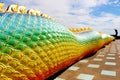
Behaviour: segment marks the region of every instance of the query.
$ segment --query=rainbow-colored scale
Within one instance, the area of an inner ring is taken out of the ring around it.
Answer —
[[[114,38],[110,36],[107,36],[103,38],[102,35],[97,32],[91,30],[75,34],[70,31],[69,30],[69,29],[59,23],[43,17],[25,14],[11,13],[0,13],[0,79],[9,80],[43,80],[49,77],[62,69],[67,67],[78,60],[96,51],[113,40]]]

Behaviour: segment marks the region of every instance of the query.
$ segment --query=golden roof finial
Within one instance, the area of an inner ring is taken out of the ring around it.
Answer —
[[[35,9],[35,12],[36,16],[40,16],[41,14],[41,12],[39,10]]]
[[[12,4],[14,5],[9,5],[6,10],[6,12],[18,13],[16,12],[18,12],[18,5]]]
[[[22,6],[19,6],[18,9],[18,13],[26,14],[26,7]]]
[[[0,2],[0,12],[4,12],[4,8],[3,10],[4,6],[4,3],[2,2]]]
[[[28,11],[27,9],[27,14],[33,15],[37,15],[36,14],[34,9],[29,9]]]

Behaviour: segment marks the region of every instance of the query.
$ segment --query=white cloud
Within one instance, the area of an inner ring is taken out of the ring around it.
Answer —
[[[69,7],[68,4],[68,0],[56,0],[58,1],[54,0],[28,0],[30,1],[26,0],[11,0],[14,2],[20,4],[18,5],[23,5],[29,8],[34,8],[39,9],[45,11],[45,10],[48,11],[52,11],[50,12],[54,11],[58,11],[60,12],[64,11],[68,11]]]
[[[107,0],[71,0],[71,4],[76,5],[78,6],[76,7],[83,8],[89,8],[98,6],[103,5],[105,5],[109,3],[109,1]]]

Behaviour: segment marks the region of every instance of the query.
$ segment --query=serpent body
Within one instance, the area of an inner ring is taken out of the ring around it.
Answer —
[[[91,54],[112,41],[114,38],[110,36],[101,37],[104,35],[98,33],[98,32],[90,30],[91,31],[80,32],[82,33],[75,34],[68,29],[68,28],[63,25],[59,23],[43,17],[39,16],[32,15],[26,14],[12,13],[8,13],[4,12],[6,13],[0,13],[0,79],[11,80],[43,80],[54,74],[59,71],[86,56]]]

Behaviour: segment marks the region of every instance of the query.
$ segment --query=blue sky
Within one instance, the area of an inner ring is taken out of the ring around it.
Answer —
[[[76,27],[74,28],[83,27],[91,27],[95,30],[99,31],[103,31],[110,34],[114,34],[114,30],[113,29],[115,28],[120,30],[120,0],[0,0],[0,2],[4,2],[5,4],[5,10],[7,6],[11,4],[16,4],[26,6],[27,9],[37,9],[41,11],[41,13],[45,13],[53,17],[59,22],[62,24],[66,25],[68,27]]]
[[[112,3],[107,5],[104,5],[97,7],[94,8],[92,13],[90,14],[93,14],[95,16],[101,16],[101,12],[109,13],[119,16],[120,14],[120,2],[116,3]],[[113,1],[115,0],[110,0]],[[118,0],[118,1],[119,1],[120,0]]]

